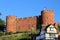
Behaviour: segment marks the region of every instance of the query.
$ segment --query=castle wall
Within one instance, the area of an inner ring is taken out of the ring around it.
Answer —
[[[46,26],[46,25],[50,24],[54,24],[54,11],[52,10],[44,10],[41,12],[42,18],[42,24]]]
[[[19,18],[18,18],[15,16],[7,16],[6,19],[6,31],[9,32],[10,31],[15,32],[20,30],[24,31],[22,30],[27,30],[36,29],[41,27],[41,25],[45,25],[46,26],[48,24],[54,24],[54,12],[51,10],[43,10],[41,13],[41,15],[32,17]]]
[[[28,30],[26,31],[30,30],[38,28],[37,27],[37,17],[36,16],[34,17],[22,18],[18,19],[18,24],[17,29],[19,31],[18,29],[23,30],[21,31]]]
[[[6,31],[9,32],[16,32],[16,28],[17,24],[16,25],[17,21],[16,23],[17,17],[15,16],[7,16],[6,19]]]
[[[15,16],[7,16],[6,19],[6,31],[9,32],[13,32],[22,31],[26,31],[36,29],[38,28],[39,30],[41,26],[44,26],[45,27],[50,24],[54,24],[57,29],[58,29],[58,24],[56,23],[54,23],[54,11],[50,10],[44,10],[42,11],[40,16],[29,17],[23,18],[18,18]],[[59,36],[59,40],[60,40],[60,33],[57,35]]]

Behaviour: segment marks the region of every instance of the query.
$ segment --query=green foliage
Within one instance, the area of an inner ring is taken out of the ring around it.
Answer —
[[[4,35],[4,34],[1,30],[0,32],[0,36]]]
[[[27,33],[29,31],[25,30],[27,31],[20,31],[22,30],[15,32],[17,33]]]
[[[0,31],[3,31],[5,24],[4,20],[0,19]]]
[[[33,30],[29,31],[20,31],[15,33],[15,34],[11,32],[4,32],[6,33],[1,32],[1,36],[0,35],[0,40],[31,40],[32,37],[36,36],[36,34],[37,34],[41,31],[39,30]],[[2,35],[4,36],[2,37],[1,38]],[[21,32],[22,32],[22,33],[21,34]],[[24,32],[24,33],[23,34],[23,32]]]
[[[60,32],[60,24],[58,24],[58,29]]]
[[[0,36],[7,35],[11,35],[13,33],[11,32],[4,32],[0,31]]]
[[[28,35],[20,35],[22,36],[17,36],[17,40],[28,39],[32,38]]]
[[[10,35],[14,33],[11,32],[5,32],[5,35]]]
[[[38,30],[31,30],[31,33],[34,34],[39,34],[40,32],[39,28]]]
[[[0,19],[0,25],[4,25],[5,24],[4,20]]]
[[[27,40],[32,38],[28,35],[22,34],[23,35],[20,34],[18,35],[14,35],[8,36],[8,35],[5,37],[6,36],[0,37],[0,40],[25,40],[26,39]]]
[[[21,30],[16,32],[16,35],[18,33],[22,33],[33,34],[39,34],[40,32],[40,30],[38,29],[36,30],[29,30],[31,31],[24,30],[26,31],[21,31]]]

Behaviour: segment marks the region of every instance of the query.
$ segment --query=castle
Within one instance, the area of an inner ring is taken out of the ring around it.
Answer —
[[[35,29],[35,30],[40,28],[40,26],[43,26],[45,28],[47,25],[52,24],[57,28],[57,23],[54,22],[54,11],[52,10],[43,10],[42,9],[41,14],[40,16],[29,17],[23,18],[18,18],[15,16],[7,16],[6,19],[6,31],[9,32],[16,32],[20,30],[24,31],[27,30]]]

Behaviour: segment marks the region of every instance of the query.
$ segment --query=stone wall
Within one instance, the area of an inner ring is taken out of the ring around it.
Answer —
[[[9,32],[16,32],[16,31],[17,23],[16,25],[17,21],[16,22],[17,18],[16,16],[7,16],[6,19],[6,31]]]
[[[42,18],[42,24],[46,26],[48,24],[54,24],[54,11],[52,10],[44,10],[41,12]]]
[[[7,16],[6,19],[6,31],[9,32],[10,31],[15,32],[20,30],[25,31],[26,30],[30,30],[40,28],[40,25],[44,24],[42,25],[50,24],[54,24],[54,11],[52,10],[43,10],[41,13],[41,15],[32,17],[19,18],[18,18],[15,16]]]
[[[37,17],[35,16],[36,17],[32,17],[24,18],[20,18],[18,19],[18,23],[17,26],[18,24],[17,29],[18,31],[19,29],[23,31],[26,30],[36,29],[37,27]]]

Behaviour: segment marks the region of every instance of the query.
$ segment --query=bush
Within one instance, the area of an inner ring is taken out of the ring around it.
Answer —
[[[18,31],[15,33],[27,33],[29,31]]]
[[[23,34],[24,35],[17,36],[17,40],[19,40],[30,39],[31,37],[31,36]]]
[[[40,30],[39,29],[37,30],[31,30],[31,34],[39,34]]]
[[[14,33],[11,32],[6,32],[5,35],[10,35]]]

